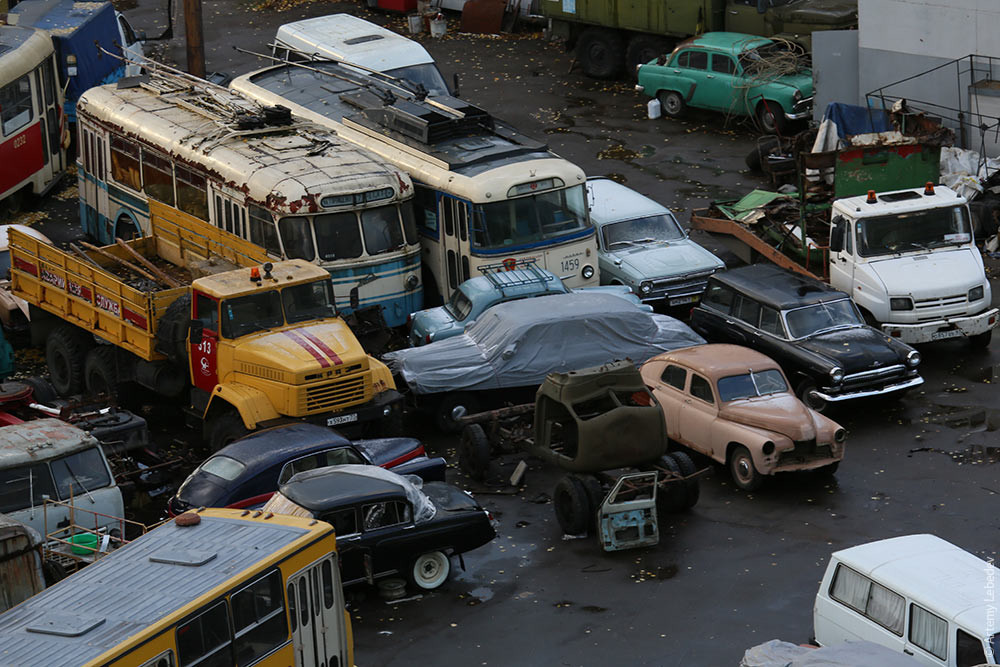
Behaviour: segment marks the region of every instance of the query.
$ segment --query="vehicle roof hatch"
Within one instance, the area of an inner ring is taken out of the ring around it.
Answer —
[[[396,98],[389,101],[368,90],[362,89],[341,94],[341,100],[360,109],[363,118],[377,125],[424,144],[433,145],[446,140],[493,133],[494,120],[486,111],[451,96],[441,96],[421,101]]]
[[[79,615],[75,614],[50,614],[45,619],[41,619],[24,628],[29,632],[67,637],[73,637],[80,636],[99,626],[105,622],[106,618]]]

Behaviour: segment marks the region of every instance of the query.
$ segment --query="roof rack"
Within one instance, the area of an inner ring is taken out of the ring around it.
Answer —
[[[491,284],[503,293],[506,288],[537,283],[544,287],[555,280],[555,276],[546,272],[538,267],[536,258],[525,258],[517,261],[507,261],[502,263],[481,265],[477,268]],[[518,276],[512,275],[514,270],[522,271]]]

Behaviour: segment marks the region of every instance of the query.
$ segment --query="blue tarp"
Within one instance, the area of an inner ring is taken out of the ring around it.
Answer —
[[[110,2],[76,2],[72,0],[21,0],[9,13],[17,16],[18,25],[34,27],[48,31],[52,36],[58,54],[60,82],[66,87],[66,111],[71,121],[75,119],[75,105],[81,94],[88,89],[102,83],[117,80],[124,69],[122,61],[99,51],[95,42],[112,53],[121,55],[121,39],[114,8]],[[69,77],[66,70],[66,57],[73,53],[77,60],[77,73],[75,77]]]
[[[870,133],[886,132],[893,129],[888,116],[883,110],[841,103],[832,103],[827,106],[824,116],[824,120],[830,120],[836,125],[839,138],[843,139],[848,136]]]

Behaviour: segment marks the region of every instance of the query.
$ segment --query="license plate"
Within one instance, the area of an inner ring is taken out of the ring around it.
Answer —
[[[358,413],[350,413],[352,414],[341,415],[333,417],[327,419],[326,426],[333,426],[348,423],[356,422],[358,419]]]
[[[674,298],[669,300],[669,305],[673,306],[691,303],[696,302],[700,299],[696,294],[695,296],[690,296]]]
[[[955,329],[956,330],[941,331],[935,332],[931,334],[931,340],[939,340],[952,338],[959,337],[963,335],[961,330]]]

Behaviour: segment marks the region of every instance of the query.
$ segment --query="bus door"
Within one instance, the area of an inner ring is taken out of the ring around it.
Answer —
[[[52,58],[45,59],[35,73],[41,112],[42,132],[46,149],[45,162],[47,167],[46,182],[50,181],[54,176],[65,169],[64,154],[62,150],[62,127],[61,122],[65,122],[62,116],[62,111],[57,92],[58,90]]]
[[[440,199],[439,208],[443,223],[440,227],[441,236],[443,269],[442,274],[447,277],[447,286],[441,285],[443,300],[448,301],[451,293],[462,282],[470,278],[470,265],[468,235],[468,202],[452,197],[443,195]]]
[[[297,666],[336,667],[350,667],[347,646],[343,598],[338,566],[335,560],[335,554],[331,554],[290,577],[287,586],[288,605]]]

